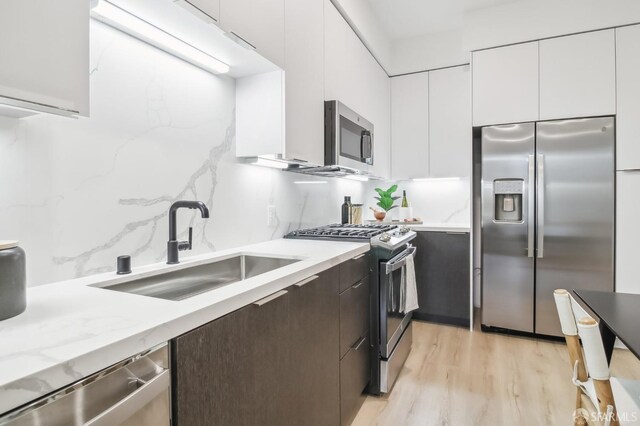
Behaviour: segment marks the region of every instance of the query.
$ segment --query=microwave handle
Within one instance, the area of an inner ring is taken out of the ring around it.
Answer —
[[[361,136],[361,155],[363,159],[367,159],[371,158],[372,146],[371,134],[370,132],[365,130],[366,131],[362,131]]]

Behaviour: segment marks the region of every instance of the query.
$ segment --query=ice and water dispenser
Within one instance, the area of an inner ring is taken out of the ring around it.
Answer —
[[[523,221],[523,205],[524,183],[524,179],[502,179],[493,181],[494,191],[494,220],[497,222],[510,222],[519,223]]]

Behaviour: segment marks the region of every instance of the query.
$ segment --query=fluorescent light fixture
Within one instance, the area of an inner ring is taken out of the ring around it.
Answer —
[[[105,0],[100,0],[97,5],[92,9],[91,16],[95,19],[168,53],[213,74],[223,74],[229,72],[230,66],[169,33],[120,7]]]
[[[353,174],[355,175],[345,175],[344,177],[347,179],[358,181],[367,181],[370,179],[366,176],[360,175]]]
[[[449,177],[447,178],[413,178],[412,181],[417,182],[434,182],[453,181],[457,181],[462,180],[458,177]]]
[[[273,168],[284,169],[288,168],[288,164],[284,162],[265,158],[262,158],[258,157],[255,161],[250,164],[261,166]]]
[[[326,184],[329,182],[325,181],[294,181],[294,184]]]

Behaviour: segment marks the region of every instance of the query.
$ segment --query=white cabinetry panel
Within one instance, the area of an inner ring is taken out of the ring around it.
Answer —
[[[193,12],[205,20],[211,22],[219,22],[220,6],[220,0],[174,0],[179,4]]]
[[[329,0],[325,0],[325,36],[324,60],[325,79],[324,84],[325,100],[338,100],[374,124],[374,166],[358,165],[361,170],[385,178],[390,177],[390,141],[391,137],[390,122],[390,80],[382,69],[348,24]]]
[[[283,69],[285,62],[284,33],[285,29],[284,12],[284,0],[220,0],[220,24],[223,29],[234,34],[253,46],[263,56]]]
[[[471,172],[472,140],[471,107],[470,103],[471,89],[471,79],[469,66],[459,66],[429,72],[429,177],[469,177]]]
[[[299,159],[318,165],[324,165],[324,58],[323,54],[324,42],[324,0],[285,0],[285,38],[286,56],[285,65],[286,73],[285,78],[286,98],[285,102],[286,114],[285,157],[289,159]]]
[[[392,138],[391,166],[392,178],[397,180],[429,177],[429,73],[425,72],[391,78],[391,116]]]
[[[0,97],[8,98],[79,113],[84,116],[89,116],[89,2],[85,0],[68,0],[48,1],[26,0],[3,0],[0,5]]]
[[[474,52],[472,56],[473,76],[473,126],[479,126],[538,120],[538,41],[516,45]]]
[[[615,49],[615,30],[606,30],[544,40],[540,41],[540,120],[563,118],[583,117],[616,114]]]
[[[640,241],[640,172],[617,172],[617,192],[616,197],[617,201],[616,242],[616,292],[640,293],[640,271],[638,263],[638,241]]]
[[[617,170],[632,169],[640,169],[640,42],[640,25],[616,28],[616,49],[617,95],[616,144]]]

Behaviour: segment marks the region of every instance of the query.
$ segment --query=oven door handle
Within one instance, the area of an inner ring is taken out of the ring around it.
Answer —
[[[414,256],[417,249],[413,245],[408,245],[407,249],[393,258],[388,262],[387,262],[385,271],[387,275],[397,270],[405,265],[406,261],[409,256]]]

